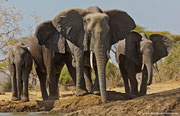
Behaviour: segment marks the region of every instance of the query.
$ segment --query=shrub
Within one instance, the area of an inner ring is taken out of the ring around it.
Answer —
[[[106,76],[112,83],[111,87],[117,87],[117,86],[121,87],[125,84],[123,84],[123,80],[122,80],[119,68],[114,64],[110,62],[108,62],[106,66]]]
[[[66,66],[64,66],[61,72],[59,80],[59,83],[64,84],[72,83],[73,80],[72,79],[70,75]]]

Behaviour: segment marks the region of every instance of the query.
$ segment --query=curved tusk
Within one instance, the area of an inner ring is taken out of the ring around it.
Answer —
[[[90,55],[90,65],[92,69],[94,69],[93,64],[93,52],[91,50]]]
[[[144,64],[145,66],[144,62],[141,69],[142,71],[144,68]]]

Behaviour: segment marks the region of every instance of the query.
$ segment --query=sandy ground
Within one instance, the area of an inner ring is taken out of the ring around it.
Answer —
[[[73,94],[76,92],[72,91],[64,92],[60,92],[60,100],[52,101],[53,100],[42,101],[40,92],[32,91],[29,92],[30,101],[24,103],[20,101],[10,101],[11,97],[11,92],[1,93],[0,94],[0,112],[39,112],[46,111],[55,113],[59,112],[64,113],[70,113],[69,115],[124,115],[148,115],[150,114],[155,115],[159,114],[160,115],[168,115],[166,114],[170,113],[173,115],[180,115],[180,80],[172,80],[166,82],[153,84],[149,86],[148,87],[148,95],[141,97],[133,98],[132,100],[132,96],[124,94],[124,87],[120,88],[116,88],[108,90],[108,103],[104,104],[102,104],[100,96],[96,95],[89,94],[89,95],[77,97]]]

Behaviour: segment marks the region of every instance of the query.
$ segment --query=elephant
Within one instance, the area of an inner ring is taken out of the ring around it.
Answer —
[[[59,76],[64,65],[66,64],[66,65],[74,83],[76,83],[76,71],[74,65],[73,67],[75,60],[74,62],[72,57],[73,57],[69,52],[61,53],[55,52],[45,47],[45,45],[41,45],[38,43],[38,39],[34,36],[29,40],[31,41],[30,46],[30,51],[34,60],[35,64],[35,68],[39,79],[40,80],[40,84],[41,92],[43,100],[58,100],[59,98],[59,93],[58,84]],[[86,57],[89,57],[87,53],[85,53],[85,60],[86,59],[84,63],[84,75],[85,81],[83,81],[84,86],[89,90],[90,90],[92,86],[92,82],[89,66],[88,60]],[[49,96],[46,88],[46,84],[50,85],[49,86]],[[66,46],[66,43],[62,43],[63,46]],[[85,82],[86,80],[86,84]]]
[[[28,82],[30,71],[31,73],[33,59],[32,58],[31,54],[28,49],[23,45],[25,44],[19,44],[21,45],[17,45],[11,49],[10,50],[8,53],[7,60],[7,65],[10,72],[12,87],[12,101],[22,100],[24,102],[29,101],[28,88]]]
[[[95,10],[91,12],[87,9],[74,8],[70,8],[61,12],[57,15],[51,20],[40,23],[36,28],[35,35],[37,38],[40,45],[45,45],[49,49],[56,52],[63,53],[69,52],[72,55],[75,62],[76,76],[76,95],[78,96],[87,93],[85,89],[84,84],[82,84],[84,80],[83,75],[84,77],[84,70],[83,66],[84,60],[84,53],[90,51],[91,55],[90,59],[96,58],[96,60],[98,77],[99,81],[99,85],[102,102],[107,102],[106,81],[105,70],[106,64],[108,60],[108,56],[111,46],[127,36],[130,32],[132,30],[136,27],[134,20],[125,12],[120,10],[115,9],[111,10],[103,10],[100,12]],[[61,41],[65,41],[67,43],[67,47],[62,47],[66,49],[62,49]]]
[[[148,40],[147,36],[143,33],[140,34],[136,32],[131,32],[125,39],[118,42],[116,52],[116,60],[119,65],[120,71],[122,75],[125,86],[125,92],[127,93],[131,93],[135,95],[140,95],[138,96],[146,95],[147,91],[147,85],[149,85],[152,83],[153,69],[153,63],[155,63],[161,59],[161,58],[166,57],[169,53],[172,46],[172,41],[166,36],[159,34],[151,34]],[[142,72],[142,80],[140,88],[140,90],[138,93],[138,86],[136,76],[136,74]],[[130,81],[131,88],[130,89],[129,85],[128,81]]]

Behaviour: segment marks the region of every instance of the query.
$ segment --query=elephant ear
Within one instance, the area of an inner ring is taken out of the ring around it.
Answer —
[[[126,38],[125,41],[126,45],[125,43],[125,55],[135,63],[138,65],[141,63],[140,56],[140,44],[139,46],[141,39],[142,41],[142,37],[139,33],[135,32],[131,32]]]
[[[83,19],[82,17],[86,15],[88,12],[87,10],[79,9],[68,9],[55,16],[52,22],[57,31],[59,32],[72,43],[77,46],[79,47],[83,47],[84,33],[83,23]]]
[[[110,30],[110,37],[111,41],[110,45],[114,45],[113,44],[118,42],[120,40],[124,39],[131,31],[132,30],[136,27],[136,25],[134,21],[126,12],[119,10],[113,9],[115,10],[104,10],[103,12],[107,14],[110,18],[109,22]]]
[[[51,20],[46,20],[48,21],[45,21],[37,26],[36,28],[35,35],[38,40],[38,41],[40,45],[44,45],[48,48],[54,51],[61,53],[65,53],[65,40],[58,32],[53,25]]]
[[[153,43],[154,50],[153,59],[153,63],[157,62],[159,60],[164,57],[166,57],[169,53],[172,47],[172,41],[166,36],[159,34],[154,34],[150,35],[149,39],[150,37],[150,39]]]

